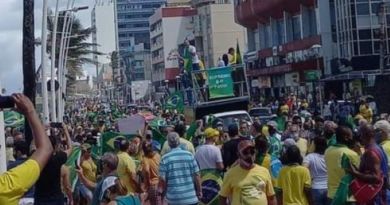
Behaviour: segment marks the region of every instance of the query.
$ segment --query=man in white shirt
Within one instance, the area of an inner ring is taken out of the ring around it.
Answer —
[[[185,42],[186,47],[188,47],[188,51],[189,51],[192,57],[192,71],[196,71],[200,70],[199,64],[199,60],[200,61],[198,56],[197,53],[195,46],[191,45],[189,41],[189,40],[186,39]]]
[[[223,170],[224,166],[223,165],[223,161],[221,151],[215,144],[215,143],[219,136],[219,131],[216,130],[212,128],[207,128],[204,133],[205,133],[206,137],[206,143],[198,148],[195,154],[195,158],[197,161],[200,168],[200,170],[210,169],[214,169]]]

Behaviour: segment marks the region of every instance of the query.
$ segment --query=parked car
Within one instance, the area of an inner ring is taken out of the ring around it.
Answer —
[[[271,120],[272,118],[273,117],[271,108],[267,107],[257,107],[250,109],[249,114],[253,119],[258,118],[262,124],[264,124]]]

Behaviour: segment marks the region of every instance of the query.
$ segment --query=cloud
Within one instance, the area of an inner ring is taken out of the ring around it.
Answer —
[[[1,15],[0,22],[0,46],[1,50],[0,61],[0,85],[7,90],[7,93],[17,92],[21,92],[23,87],[22,62],[22,35],[23,13],[23,1],[13,0],[0,0],[0,11]],[[90,22],[91,11],[94,4],[94,0],[75,0],[75,6],[82,6],[86,5],[89,6],[89,10],[84,11],[80,11],[76,14],[77,16],[85,27],[89,27],[91,23]],[[41,35],[42,19],[42,0],[34,1],[35,29],[35,38],[40,37]],[[36,55],[36,69],[40,64],[40,54],[41,50],[40,47],[36,47],[35,51]],[[59,4],[60,10],[66,9],[67,0],[59,0],[60,6]],[[48,5],[53,11],[55,8],[55,0],[48,0]],[[94,72],[89,72],[90,74],[94,74]]]

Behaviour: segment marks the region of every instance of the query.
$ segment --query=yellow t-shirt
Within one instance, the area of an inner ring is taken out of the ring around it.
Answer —
[[[84,176],[89,180],[93,182],[96,182],[96,175],[97,167],[93,160],[91,159],[87,160],[84,160],[81,165],[83,173]]]
[[[297,204],[302,205],[308,205],[308,201],[304,192],[304,188],[311,188],[311,179],[309,170],[305,167],[298,165],[292,165],[288,166],[284,166],[280,171],[276,186],[278,189],[282,190],[283,194],[283,205],[293,205]]]
[[[382,142],[381,145],[389,159],[390,160],[389,156],[390,158],[390,140],[386,140]]]
[[[195,150],[193,144],[187,140],[183,138],[180,138],[180,143],[181,145],[179,147],[186,150],[190,152],[194,155],[195,154]],[[168,142],[166,141],[163,146],[162,150],[161,151],[161,156],[162,156],[169,152],[172,149],[169,146]]]
[[[333,199],[338,187],[341,180],[345,175],[345,171],[341,166],[341,162],[343,154],[345,154],[349,159],[351,163],[358,167],[360,162],[360,159],[358,154],[354,151],[345,146],[330,146],[325,152],[324,156],[327,168],[328,180],[328,198]]]
[[[265,168],[255,164],[255,167],[249,170],[243,169],[239,164],[229,169],[226,174],[224,178],[221,190],[219,194],[224,197],[229,197],[233,205],[245,204],[246,205],[264,205],[268,204],[267,200],[267,196],[274,196],[275,194],[271,180],[270,172]]]
[[[384,151],[387,156],[388,160],[388,164],[390,164],[390,140],[386,140],[382,142],[381,145]],[[390,170],[389,171],[390,173]]]
[[[136,189],[136,185],[131,182],[131,179],[132,175],[136,174],[136,166],[134,160],[125,152],[120,152],[117,154],[118,158],[118,162],[117,173],[119,178],[121,182],[125,187],[127,189],[128,193],[132,195],[135,194]]]
[[[297,142],[296,141],[296,145],[299,149],[302,157],[304,158],[306,155],[308,151],[308,142],[307,140],[303,138],[299,138]]]
[[[18,205],[20,198],[22,198],[24,194],[29,188],[35,184],[39,177],[40,173],[40,168],[38,164],[35,160],[30,159],[22,164],[0,175],[0,204],[9,205]]]

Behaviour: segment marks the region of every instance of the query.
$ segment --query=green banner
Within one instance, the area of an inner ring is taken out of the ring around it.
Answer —
[[[229,67],[224,67],[220,68],[213,68],[209,70],[208,71],[208,77],[209,89],[210,99],[214,99],[218,98],[229,97],[234,96],[233,89],[233,83],[231,73],[231,68]]]

